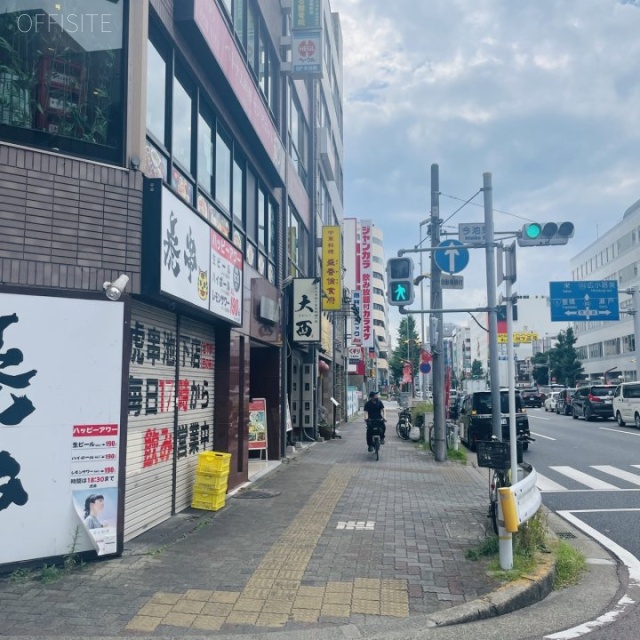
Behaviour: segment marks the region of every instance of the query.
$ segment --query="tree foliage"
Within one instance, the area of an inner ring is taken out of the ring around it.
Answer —
[[[548,385],[554,377],[557,383],[570,387],[576,386],[576,382],[581,378],[584,371],[581,361],[578,359],[575,344],[577,340],[572,328],[568,328],[565,332],[561,331],[558,335],[556,344],[545,353],[536,353],[532,359],[533,370],[531,375],[538,385]]]
[[[474,379],[484,378],[485,374],[480,360],[474,359],[472,363],[471,370],[471,377]]]
[[[419,372],[419,352],[421,343],[417,332],[415,319],[411,315],[403,316],[400,323],[396,342],[396,346],[393,351],[389,364],[391,377],[396,383],[401,384],[404,361],[408,360],[412,363],[414,377]]]

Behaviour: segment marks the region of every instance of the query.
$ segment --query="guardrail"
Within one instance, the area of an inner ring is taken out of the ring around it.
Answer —
[[[498,490],[503,517],[505,530],[510,533],[516,533],[520,525],[534,516],[542,504],[541,494],[537,487],[537,473],[531,465],[521,465],[519,468],[529,472],[523,479],[508,487],[503,487]]]

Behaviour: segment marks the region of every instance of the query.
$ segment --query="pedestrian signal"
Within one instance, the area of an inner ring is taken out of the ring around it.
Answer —
[[[413,262],[411,258],[405,257],[399,258],[392,258],[387,261],[387,270],[388,286],[387,291],[388,303],[393,306],[406,306],[412,304],[414,300],[413,269]]]

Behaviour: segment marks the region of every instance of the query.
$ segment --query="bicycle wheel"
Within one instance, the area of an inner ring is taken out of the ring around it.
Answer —
[[[378,435],[374,436],[373,441],[374,448],[376,461],[379,460],[380,439],[381,438]]]
[[[435,429],[433,425],[429,428],[429,439],[428,437],[429,446],[430,450],[435,453]]]
[[[404,439],[403,432],[403,424],[401,420],[399,420],[396,425],[396,432],[398,436],[402,439]]]
[[[491,519],[492,526],[495,534],[498,535],[499,528],[498,525],[498,488],[502,486],[501,472],[494,469],[490,481],[490,501],[488,517]]]

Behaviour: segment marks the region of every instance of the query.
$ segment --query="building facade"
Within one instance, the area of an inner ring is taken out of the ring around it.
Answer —
[[[32,299],[46,307],[53,298],[81,313],[96,305],[120,310],[112,327],[100,320],[113,312],[95,311],[95,330],[119,337],[120,361],[105,373],[96,360],[93,367],[121,391],[97,416],[98,401],[88,392],[78,396],[77,413],[69,425],[109,422],[109,464],[95,460],[71,482],[86,491],[109,491],[116,506],[118,546],[190,505],[198,453],[215,450],[230,456],[228,486],[232,488],[248,480],[253,459],[279,460],[292,440],[303,437],[305,424],[315,437],[317,405],[325,402],[319,363],[322,342],[296,343],[290,321],[292,301],[287,295],[291,279],[317,277],[322,256],[316,241],[324,224],[340,225],[342,214],[342,46],[339,19],[327,2],[287,3],[276,0],[94,0],[90,14],[81,2],[69,2],[52,13],[19,0],[0,16],[0,35],[7,44],[0,52],[0,228],[0,295],[17,308]],[[50,497],[38,484],[36,470],[24,452],[20,461],[26,481],[32,480],[29,502],[19,513],[23,519]],[[11,447],[23,452],[45,412],[43,400],[21,418],[23,430]],[[59,555],[68,551],[54,546],[16,551],[8,561]],[[123,295],[115,303],[104,298],[103,283],[114,283],[124,274],[129,280]],[[301,35],[319,45],[313,61],[295,54]],[[91,322],[68,338],[79,350],[84,333],[93,334]],[[62,434],[75,448],[76,427]],[[254,419],[256,399],[264,409],[259,423]],[[19,315],[5,304],[9,325]]]
[[[574,328],[577,339],[576,346],[587,380],[596,381],[637,380],[638,376],[638,357],[636,345],[639,337],[635,335],[633,317],[629,312],[632,308],[631,296],[622,291],[640,286],[640,200],[626,210],[621,220],[571,260],[571,273],[574,281],[615,280],[618,284],[620,307],[620,320],[615,322],[595,321],[575,323]]]

